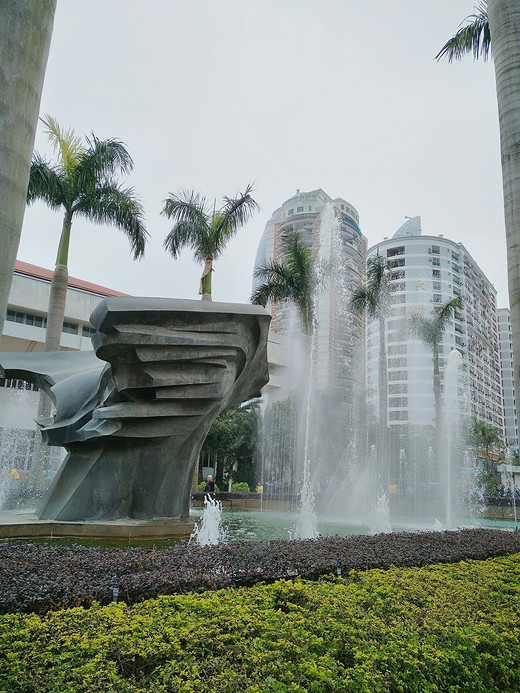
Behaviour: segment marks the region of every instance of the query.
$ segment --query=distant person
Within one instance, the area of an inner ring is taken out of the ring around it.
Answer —
[[[215,484],[211,475],[208,475],[204,491],[206,493],[214,493],[215,491]]]
[[[256,487],[256,493],[262,493],[263,491],[263,487],[261,483],[259,482]]]

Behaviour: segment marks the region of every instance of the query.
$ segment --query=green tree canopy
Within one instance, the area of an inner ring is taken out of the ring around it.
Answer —
[[[263,283],[254,289],[251,296],[251,303],[265,306],[268,301],[292,301],[296,306],[300,316],[303,331],[308,333],[312,324],[312,297],[318,281],[315,266],[316,256],[301,237],[297,230],[288,230],[281,236],[280,243],[281,259],[269,261],[255,269],[254,276],[261,279]]]

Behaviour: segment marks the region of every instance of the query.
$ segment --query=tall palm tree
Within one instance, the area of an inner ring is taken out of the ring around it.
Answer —
[[[224,197],[224,204],[219,211],[207,204],[206,199],[193,191],[182,191],[176,194],[170,193],[164,202],[161,214],[175,222],[164,242],[165,249],[176,259],[183,248],[188,247],[192,249],[196,261],[204,264],[199,290],[202,300],[212,300],[212,287],[211,274],[213,270],[213,261],[221,255],[227,243],[250,218],[259,207],[251,196],[252,188],[251,183],[243,193],[239,193],[235,198]]]
[[[58,156],[58,162],[53,164],[46,161],[37,153],[33,156],[27,194],[28,205],[40,199],[53,209],[63,209],[64,215],[56,262],[51,284],[45,345],[45,351],[59,351],[64,315],[68,278],[68,253],[73,219],[77,216],[82,216],[96,223],[113,225],[128,235],[135,260],[143,255],[147,234],[144,225],[142,208],[131,188],[122,188],[116,181],[116,174],[130,172],[134,164],[124,145],[118,140],[112,139],[101,141],[93,135],[84,142],[70,129],[64,131],[53,117],[46,116],[43,121],[48,136]]]
[[[520,149],[519,145],[520,139],[520,3],[516,0],[489,0],[480,2],[474,15],[467,18],[468,24],[460,29],[445,45],[436,57],[446,57],[451,61],[472,52],[475,59],[481,56],[485,59],[492,53],[494,59],[499,119],[507,252],[508,262],[508,284],[512,324],[513,357],[515,365],[515,389],[520,393]]]
[[[2,48],[2,68],[0,72],[0,158],[2,171],[0,178],[0,334],[1,336],[3,327],[26,204],[26,194],[44,78],[53,27],[56,0],[12,0],[8,2],[0,2],[0,44]]]
[[[308,334],[311,328],[313,316],[312,309],[312,296],[318,281],[315,269],[316,254],[311,251],[296,229],[285,232],[280,238],[281,261],[271,260],[255,269],[254,276],[263,280],[263,283],[254,289],[251,296],[251,303],[265,306],[268,301],[292,301],[297,307],[300,316],[303,332]]]
[[[378,432],[378,460],[380,467],[385,463],[388,448],[387,399],[388,390],[387,381],[386,332],[385,320],[390,304],[390,273],[386,259],[378,254],[367,260],[367,268],[366,285],[355,289],[351,297],[351,307],[354,313],[361,315],[366,312],[370,318],[378,319],[379,331],[379,358],[378,381],[379,419]]]
[[[408,317],[408,325],[411,332],[427,346],[431,348],[433,356],[433,382],[436,424],[438,431],[440,428],[442,407],[440,370],[439,347],[448,324],[451,319],[453,313],[463,308],[463,300],[460,296],[454,298],[439,306],[439,310],[431,317],[427,317],[417,310]]]

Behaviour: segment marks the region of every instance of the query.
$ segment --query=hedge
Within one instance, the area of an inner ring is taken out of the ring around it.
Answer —
[[[51,612],[44,616],[17,613],[0,616],[0,690],[21,693],[77,693],[99,691],[123,693],[157,693],[178,691],[259,693],[264,692],[450,693],[504,693],[520,690],[520,554],[508,557],[429,566],[352,571],[343,577],[329,576],[315,583],[299,579],[196,594],[165,596],[130,606],[118,603]]]
[[[141,548],[103,549],[76,545],[70,546],[11,542],[0,545],[0,613],[18,611],[43,613],[50,609],[89,605],[95,601],[105,605],[111,602],[114,588],[119,589],[119,598],[130,604],[165,594],[252,585],[258,582],[296,576],[311,579],[339,570],[344,573],[354,569],[387,568],[391,566],[420,566],[442,562],[455,562],[467,559],[483,559],[520,552],[520,532],[474,529],[461,531],[388,534],[374,536],[328,537],[315,540],[252,542],[243,541],[206,547],[177,545],[158,550]]]

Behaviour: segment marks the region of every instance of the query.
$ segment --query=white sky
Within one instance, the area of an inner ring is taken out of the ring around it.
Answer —
[[[129,179],[145,206],[150,241],[143,261],[132,261],[125,235],[111,227],[98,227],[76,218],[73,228],[68,273],[134,295],[196,298],[201,268],[193,263],[188,250],[176,262],[161,248],[170,223],[158,213],[168,192],[193,188],[211,199],[234,195],[252,181],[261,209],[230,243],[223,256],[214,264],[213,300],[245,302],[249,299],[252,269],[258,243],[269,215],[297,190],[324,189],[331,197],[343,196],[359,211],[361,228],[370,246],[393,234],[408,216],[421,215],[424,234],[439,234],[464,244],[498,290],[498,307],[508,305],[498,122],[493,64],[466,59],[460,63],[434,62],[435,55],[477,3],[472,0],[176,0],[59,0],[41,108],[78,133],[123,140],[134,160],[134,171]],[[63,216],[39,203],[27,208],[18,259],[52,269]],[[39,126],[36,145],[40,152],[52,154]]]

